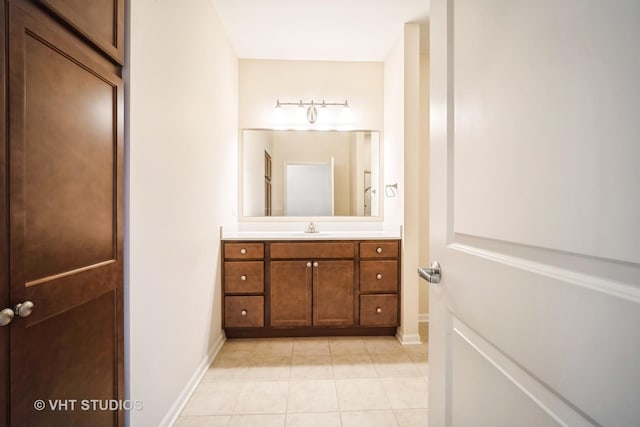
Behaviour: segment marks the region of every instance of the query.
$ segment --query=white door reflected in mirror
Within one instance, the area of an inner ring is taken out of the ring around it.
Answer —
[[[307,131],[285,130],[243,130],[242,135],[242,149],[240,166],[242,181],[240,199],[242,217],[285,216],[335,216],[358,217],[381,217],[381,198],[374,196],[380,193],[382,172],[380,163],[382,148],[379,132],[371,131]],[[288,183],[288,165],[321,165],[332,164],[332,177],[331,192],[325,192],[327,179],[321,174],[308,175],[300,182]],[[322,200],[325,207],[320,211],[317,205]],[[295,196],[288,192],[300,188]],[[330,201],[325,201],[325,197],[331,197]],[[311,179],[312,175],[316,177],[315,181]],[[301,205],[303,209],[294,206]]]

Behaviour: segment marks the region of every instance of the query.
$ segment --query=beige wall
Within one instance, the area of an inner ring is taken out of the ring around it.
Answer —
[[[210,0],[194,0],[183,2],[137,0],[128,3],[130,10],[128,65],[125,78],[128,97],[126,145],[128,151],[126,209],[125,311],[127,378],[130,399],[143,401],[144,411],[130,411],[128,424],[134,426],[166,426],[171,424],[198,378],[207,366],[210,355],[223,338],[221,329],[220,252],[219,226],[232,221],[232,207],[236,205],[237,157],[237,61]]]
[[[419,342],[418,325],[418,310],[419,284],[416,272],[419,263],[420,203],[420,157],[420,61],[419,28],[418,24],[405,24],[401,38],[392,50],[385,64],[385,134],[384,138],[385,168],[385,184],[398,184],[398,196],[394,198],[385,198],[385,222],[403,224],[402,273],[401,324],[398,332],[400,340],[406,343]]]
[[[351,127],[357,129],[381,130],[383,126],[383,63],[377,62],[288,61],[277,60],[240,59],[238,79],[239,85],[239,128],[270,128],[274,127],[273,108],[277,99],[283,102],[313,101],[340,102],[348,101],[351,107]]]
[[[404,180],[404,64],[404,40],[401,36],[394,46],[384,64],[384,130],[383,141],[384,177],[381,195],[385,194],[384,185],[398,184],[397,197],[392,198],[384,197],[384,218],[386,223],[393,224],[403,224],[404,206],[403,200]]]

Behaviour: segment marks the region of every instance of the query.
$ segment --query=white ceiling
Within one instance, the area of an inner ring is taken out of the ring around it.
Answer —
[[[212,0],[229,37],[231,44],[239,58],[281,59],[294,60],[384,61],[395,43],[399,40],[404,22],[421,23],[421,51],[428,52],[428,22],[429,0]]]

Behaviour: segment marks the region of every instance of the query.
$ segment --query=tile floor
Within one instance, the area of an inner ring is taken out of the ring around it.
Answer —
[[[314,427],[373,427],[380,426],[427,427],[427,389],[428,373],[427,324],[420,324],[420,332],[423,343],[419,345],[403,346],[393,337],[354,337],[251,339],[233,339],[227,340],[183,411],[175,427],[243,426]]]

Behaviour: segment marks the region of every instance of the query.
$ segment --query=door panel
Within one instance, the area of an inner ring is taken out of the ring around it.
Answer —
[[[49,277],[81,268],[89,268],[115,258],[113,213],[114,209],[114,139],[114,84],[89,71],[35,37],[26,34],[24,41],[24,70],[26,78],[25,119],[38,118],[38,122],[26,127],[25,134],[23,181],[25,220],[24,254],[25,258],[25,277],[28,287],[46,281]]]
[[[640,417],[640,372],[635,365],[640,358],[640,257],[640,199],[637,192],[640,124],[635,116],[640,105],[640,48],[636,42],[639,37],[640,4],[634,1],[596,2],[513,1],[508,4],[489,0],[434,0],[431,4],[431,28],[430,253],[444,268],[440,285],[430,285],[430,359],[429,424],[436,425],[634,425]]]
[[[82,425],[111,426],[123,423],[123,411],[79,410],[67,411],[33,410],[35,399],[123,399],[122,253],[122,142],[123,96],[122,81],[107,61],[55,23],[34,10],[29,13],[11,5],[9,38],[10,78],[9,92],[10,220],[10,288],[12,305],[30,299],[35,305],[32,316],[14,319],[11,326],[11,417],[13,425]]]
[[[504,375],[496,375],[496,367],[461,336],[456,334],[452,339],[452,424],[462,426],[484,425],[489,426],[512,426],[517,418],[517,427],[533,427],[560,426],[557,422]],[[483,419],[482,424],[478,424],[479,419]],[[484,392],[489,389],[490,393]]]
[[[89,2],[82,0],[42,0],[41,3],[73,26],[121,64],[124,64],[124,0],[93,0]]]
[[[25,328],[23,340],[50,352],[45,353],[25,351],[21,363],[30,370],[23,378],[29,382],[29,388],[19,395],[19,404],[31,407],[35,400],[77,399],[75,411],[63,411],[46,410],[40,411],[29,410],[27,417],[30,423],[22,425],[83,425],[112,426],[117,424],[117,413],[109,411],[88,411],[80,409],[81,401],[85,399],[114,399],[114,380],[117,376],[117,365],[114,359],[118,345],[113,326],[117,324],[115,307],[118,296],[114,290],[86,303],[66,311],[46,321],[38,322]]]

